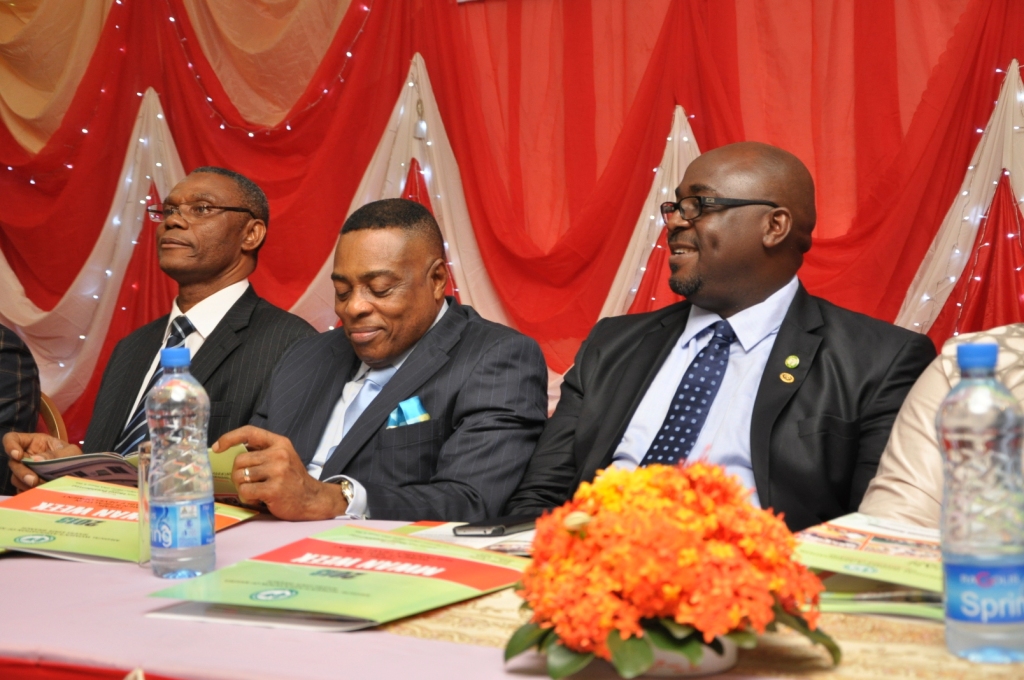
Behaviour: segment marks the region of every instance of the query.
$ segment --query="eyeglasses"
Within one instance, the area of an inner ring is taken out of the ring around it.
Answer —
[[[669,216],[678,211],[683,219],[692,221],[700,217],[705,206],[720,206],[724,209],[752,205],[765,205],[776,209],[780,206],[772,201],[725,198],[714,196],[689,196],[681,199],[677,202],[665,202],[660,205],[660,211],[667,222]]]
[[[189,222],[197,221],[211,217],[225,211],[249,213],[256,220],[255,214],[250,209],[241,207],[215,206],[200,202],[193,203],[183,203],[176,205],[151,206],[146,209],[150,219],[155,222],[162,222],[176,213]]]

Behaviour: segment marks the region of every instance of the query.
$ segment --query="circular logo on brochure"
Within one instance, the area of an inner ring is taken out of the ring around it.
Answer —
[[[14,539],[14,542],[24,545],[38,545],[54,541],[55,537],[51,535],[39,534],[34,535],[29,535],[19,536]]]
[[[843,566],[846,571],[865,574],[872,574],[878,572],[877,568],[869,565],[855,564],[847,564]]]
[[[283,600],[291,598],[298,595],[298,591],[291,589],[272,589],[255,592],[249,598],[256,601],[266,602]]]

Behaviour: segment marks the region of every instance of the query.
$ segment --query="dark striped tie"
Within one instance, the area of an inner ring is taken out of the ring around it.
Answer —
[[[163,367],[159,362],[157,368],[142,394],[138,406],[122,432],[113,451],[122,455],[132,452],[139,444],[149,439],[149,432],[146,417],[146,397],[163,374]],[[196,330],[193,324],[186,316],[182,315],[174,319],[171,324],[171,331],[165,344],[164,348],[173,348],[182,346],[186,338]]]
[[[714,334],[707,346],[696,355],[682,378],[664,421],[647,453],[641,462],[641,466],[656,464],[672,465],[688,457],[703,427],[712,403],[717,393],[727,368],[731,344],[737,339],[729,323],[723,320],[702,331],[712,330]]]

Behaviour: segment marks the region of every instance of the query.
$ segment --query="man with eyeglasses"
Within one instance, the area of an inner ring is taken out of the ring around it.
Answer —
[[[160,207],[149,207],[148,213],[155,226],[159,267],[179,285],[170,314],[139,328],[117,344],[106,367],[83,447],[39,433],[9,433],[3,438],[15,486],[22,490],[35,486],[40,480],[19,462],[26,454],[49,458],[104,451],[128,454],[149,438],[145,417],[145,396],[160,376],[159,353],[162,348],[184,346],[192,351],[191,373],[203,384],[211,400],[209,441],[213,442],[222,434],[248,423],[264,392],[278,359],[293,342],[316,333],[308,323],[260,298],[248,282],[266,236],[270,209],[264,191],[243,175],[218,167],[199,167],[176,185]]]
[[[816,218],[813,179],[804,164],[790,153],[763,143],[743,142],[707,152],[690,163],[676,192],[677,200],[660,206],[668,228],[670,287],[687,300],[652,313],[601,319],[586,339],[564,381],[559,405],[546,425],[522,483],[505,508],[508,514],[536,513],[566,501],[581,482],[591,480],[600,468],[679,464],[699,459],[722,465],[751,489],[750,502],[782,513],[794,531],[855,511],[876,469],[897,412],[916,379],[936,354],[933,344],[924,336],[838,307],[806,293],[796,275],[809,248]]]

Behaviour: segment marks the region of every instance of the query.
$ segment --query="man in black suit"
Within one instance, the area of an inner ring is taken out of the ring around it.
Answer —
[[[170,314],[140,328],[119,342],[107,364],[82,449],[44,434],[7,434],[2,442],[11,460],[14,484],[21,490],[39,483],[35,475],[18,462],[23,456],[62,457],[86,452],[113,451],[127,455],[149,437],[144,412],[146,395],[161,373],[157,359],[163,347],[184,346],[192,351],[191,373],[205,388],[211,400],[209,440],[248,422],[262,397],[276,361],[294,341],[316,334],[313,328],[301,319],[259,298],[248,282],[265,238],[270,215],[267,198],[255,183],[236,172],[214,167],[198,168],[174,187],[160,208],[149,208],[150,218],[157,222],[158,265],[178,284],[179,291]]]
[[[909,389],[936,353],[929,338],[844,309],[807,294],[796,277],[815,224],[813,181],[805,166],[792,154],[761,143],[739,143],[710,151],[690,163],[673,201],[662,205],[669,233],[671,288],[687,300],[649,314],[604,319],[594,327],[564,379],[560,403],[546,426],[523,481],[506,508],[508,513],[537,513],[565,502],[582,481],[591,480],[598,470],[613,464],[625,467],[699,459],[721,464],[751,489],[751,502],[784,513],[788,526],[795,531],[856,510],[875,471],[895,417]]]
[[[33,355],[22,339],[10,328],[0,324],[0,437],[10,432],[35,430],[41,397],[39,373]],[[14,490],[8,487],[8,465],[5,457],[0,457],[0,494],[10,493]]]
[[[400,198],[373,202],[352,213],[341,230],[332,273],[341,328],[297,343],[276,367],[268,393],[249,426],[227,434],[214,445],[215,452],[245,442],[250,450],[236,457],[233,476],[242,500],[263,502],[276,517],[292,520],[325,519],[343,515],[406,520],[434,519],[471,521],[496,516],[521,478],[544,423],[546,412],[546,367],[538,343],[509,328],[484,320],[473,309],[443,295],[448,278],[443,241],[434,217],[421,205]]]

